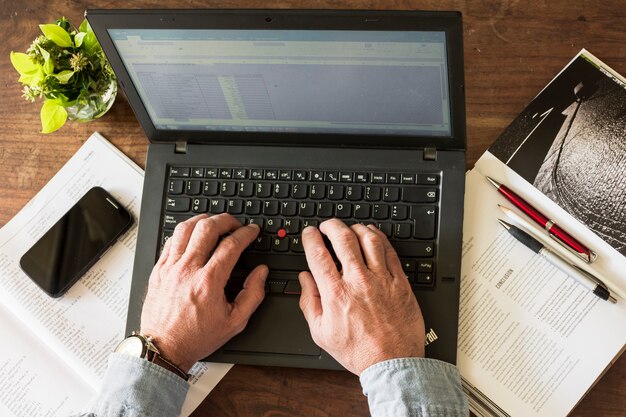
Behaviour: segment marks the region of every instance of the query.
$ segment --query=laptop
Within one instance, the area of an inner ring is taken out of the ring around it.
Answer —
[[[398,253],[424,316],[427,336],[426,356],[455,364],[458,324],[462,220],[466,148],[462,32],[460,12],[289,10],[88,10],[87,17],[149,141],[142,204],[126,331],[139,330],[142,303],[154,263],[176,224],[198,213],[230,213],[244,223],[258,223],[263,232],[241,257],[225,291],[230,300],[237,293],[248,270],[263,262],[270,267],[265,299],[243,332],[205,360],[242,364],[341,369],[340,365],[312,341],[308,326],[300,310],[298,272],[308,268],[300,239],[300,230],[335,216],[348,224],[374,224],[387,235]]]

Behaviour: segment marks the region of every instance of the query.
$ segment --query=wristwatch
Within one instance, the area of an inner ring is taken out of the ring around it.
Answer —
[[[154,344],[151,336],[146,335],[133,331],[132,334],[119,343],[114,352],[141,358],[158,365],[174,373],[182,378],[186,381],[189,379],[190,375],[186,373],[169,361],[161,356],[159,351]]]

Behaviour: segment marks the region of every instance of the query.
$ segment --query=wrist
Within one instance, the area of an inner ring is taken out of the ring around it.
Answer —
[[[124,354],[146,360],[160,366],[165,369],[177,375],[187,381],[189,377],[187,373],[191,366],[186,367],[182,367],[160,351],[156,344],[152,336],[141,332],[133,332],[132,334],[119,343],[115,350],[115,352]]]

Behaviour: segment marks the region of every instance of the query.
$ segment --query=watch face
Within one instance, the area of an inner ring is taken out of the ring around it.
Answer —
[[[116,353],[122,353],[130,356],[139,357],[143,357],[144,349],[144,341],[140,337],[134,336],[130,336],[122,341],[115,350]]]

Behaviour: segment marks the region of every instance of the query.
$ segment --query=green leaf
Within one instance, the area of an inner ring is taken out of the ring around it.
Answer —
[[[80,32],[75,35],[74,40],[76,47],[80,47],[81,46],[83,42],[83,38],[88,34],[84,32]]]
[[[50,58],[46,58],[44,62],[43,70],[46,75],[52,74],[54,71],[54,64]]]
[[[43,24],[38,26],[46,37],[52,41],[56,44],[61,47],[72,47],[72,42],[70,36],[64,29],[59,26],[55,24]]]
[[[84,19],[79,27],[79,31],[84,33],[92,31],[92,30],[89,23],[87,19]]]
[[[11,51],[10,58],[12,64],[16,70],[21,75],[27,75],[35,73],[40,67],[40,65],[33,61],[27,54],[23,53],[18,53]]]
[[[83,38],[83,39],[82,43],[87,51],[92,51],[94,48],[99,46],[97,39],[95,35],[92,31],[89,31]]]
[[[46,99],[41,109],[40,115],[42,126],[42,133],[50,133],[55,131],[64,125],[67,119],[67,112],[64,107],[60,104],[58,100],[50,100]]]
[[[57,74],[53,74],[54,77],[62,84],[66,84],[73,75],[76,72],[69,70],[66,70],[62,71]]]

